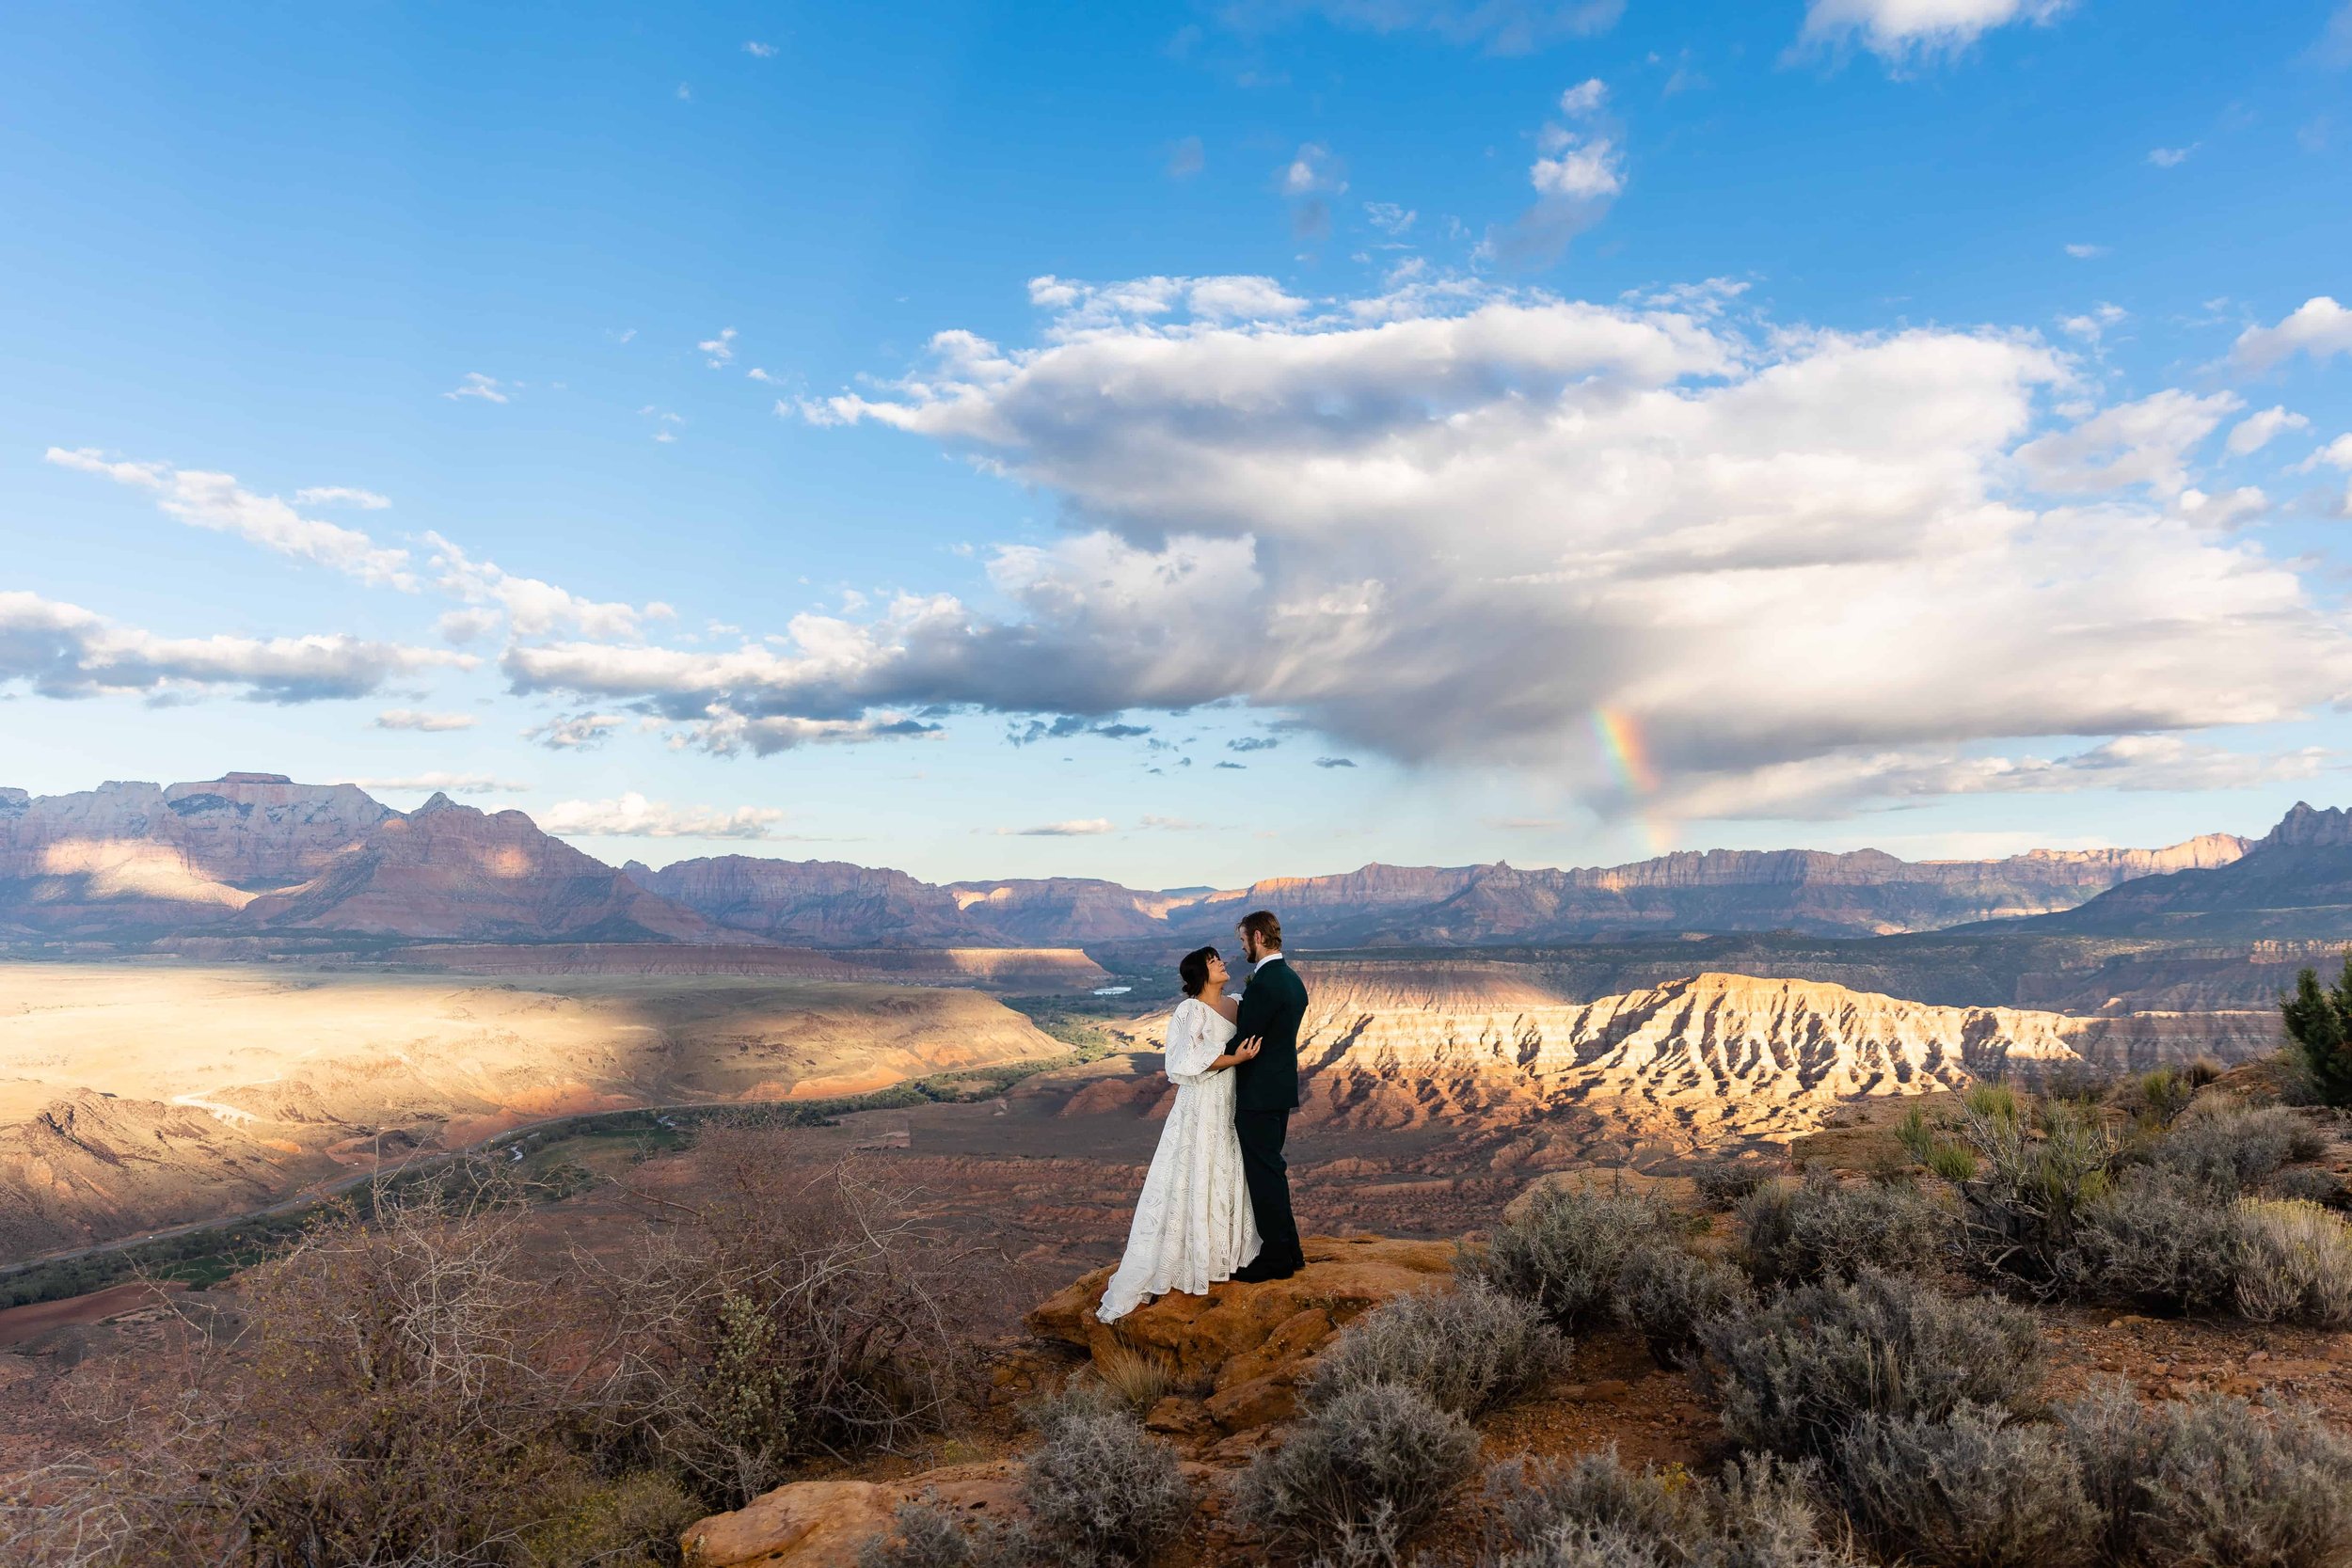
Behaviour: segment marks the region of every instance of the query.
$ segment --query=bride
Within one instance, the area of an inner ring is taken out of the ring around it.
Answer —
[[[1230,974],[1215,947],[1202,947],[1181,959],[1179,971],[1185,995],[1167,1026],[1165,1070],[1179,1088],[1139,1196],[1125,1253],[1107,1287],[1097,1315],[1104,1323],[1116,1321],[1152,1297],[1171,1291],[1201,1295],[1255,1257],[1262,1244],[1245,1183],[1234,1117],[1234,1086],[1230,1069],[1255,1058],[1261,1043],[1254,1038],[1233,1045],[1235,1004],[1222,993]]]

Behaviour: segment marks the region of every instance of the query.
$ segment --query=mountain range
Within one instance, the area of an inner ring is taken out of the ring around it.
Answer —
[[[1367,866],[1341,875],[1264,880],[1237,890],[1140,890],[1100,879],[1059,878],[929,883],[898,870],[731,855],[616,869],[544,832],[520,811],[486,813],[437,795],[412,813],[394,812],[352,784],[305,785],[277,774],[232,773],[198,784],[108,783],[92,791],[43,797],[0,788],[0,946],[32,950],[167,949],[228,938],[287,950],[421,942],[782,945],[833,950],[1040,947],[1224,940],[1240,912],[1263,905],[1281,911],[1305,946],[1322,947],[1545,945],[1767,930],[1847,940],[2007,922],[2023,930],[2096,934],[2334,937],[2352,913],[2352,828],[2344,812],[2298,807],[2261,842],[2216,832],[2155,849],[2041,850],[1997,860],[1907,862],[1878,851],[1686,851],[1611,868]]]

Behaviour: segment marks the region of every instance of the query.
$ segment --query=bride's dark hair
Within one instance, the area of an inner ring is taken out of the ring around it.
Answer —
[[[1179,973],[1184,993],[1188,997],[1198,997],[1209,983],[1208,967],[1210,960],[1218,957],[1218,950],[1213,946],[1205,946],[1186,955],[1179,962]]]

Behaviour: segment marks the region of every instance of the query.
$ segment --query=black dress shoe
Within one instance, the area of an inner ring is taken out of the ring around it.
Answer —
[[[1248,1283],[1259,1283],[1279,1276],[1267,1272],[1263,1259],[1255,1259],[1235,1270],[1230,1277],[1235,1282]]]

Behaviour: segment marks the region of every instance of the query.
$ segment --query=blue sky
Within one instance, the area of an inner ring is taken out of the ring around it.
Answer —
[[[276,8],[20,5],[0,29],[0,782],[43,792],[247,768],[363,782],[405,807],[440,780],[478,805],[519,805],[608,859],[740,851],[897,864],[932,878],[1063,874],[1176,886],[1398,862],[1601,863],[1671,847],[1875,845],[1917,857],[2257,831],[2295,799],[2344,800],[2352,640],[2344,607],[2352,410],[2352,7],[2019,0],[1798,0],[1770,5],[1241,0],[1218,7]]]

